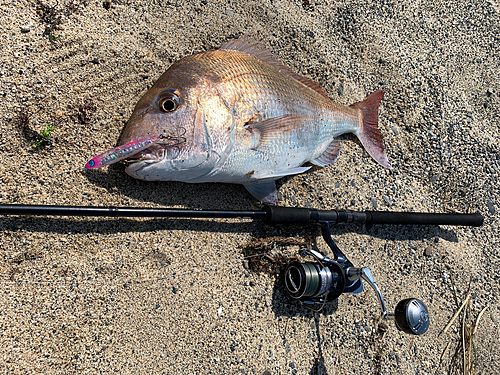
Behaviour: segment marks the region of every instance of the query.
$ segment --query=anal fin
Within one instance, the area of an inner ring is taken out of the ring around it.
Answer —
[[[324,167],[333,164],[337,159],[340,153],[340,141],[336,140],[334,140],[328,147],[324,152],[324,153],[317,158],[313,160],[309,161],[313,164],[317,166]]]

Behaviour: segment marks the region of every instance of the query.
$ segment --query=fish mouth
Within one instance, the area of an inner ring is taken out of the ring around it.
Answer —
[[[148,164],[158,162],[167,157],[167,155],[172,158],[176,158],[174,154],[178,154],[181,148],[180,145],[186,143],[186,138],[181,136],[182,137],[176,137],[160,135],[160,140],[154,144],[147,148],[126,158],[125,161],[131,163],[135,163],[144,161]]]

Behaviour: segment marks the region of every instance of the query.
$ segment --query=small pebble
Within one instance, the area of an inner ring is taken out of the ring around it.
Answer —
[[[395,359],[396,354],[394,350],[392,350],[390,351],[388,356],[389,360],[394,361]]]
[[[382,197],[384,201],[388,206],[392,206],[393,204],[392,200],[386,195],[382,195],[384,196]]]
[[[33,26],[33,23],[29,23],[29,24],[22,26],[21,27],[21,31],[22,33],[26,33],[30,32]]]
[[[491,215],[494,215],[496,211],[493,202],[492,202],[488,200],[486,203],[488,210]]]
[[[445,272],[443,274],[443,281],[446,283],[448,283],[449,279],[449,275]]]
[[[432,246],[428,246],[424,251],[424,255],[429,257],[434,255],[436,253],[436,249]]]
[[[370,198],[370,201],[373,207],[376,209],[378,208],[378,204],[376,200],[374,198]]]

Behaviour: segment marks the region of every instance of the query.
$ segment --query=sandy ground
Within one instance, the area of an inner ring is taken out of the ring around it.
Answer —
[[[233,36],[252,32],[291,69],[321,83],[334,101],[347,105],[380,88],[386,91],[380,110],[380,126],[393,171],[388,172],[374,163],[353,137],[345,137],[341,156],[335,165],[283,180],[280,184],[281,205],[335,208],[438,212],[481,212],[486,218],[484,227],[335,227],[334,239],[356,265],[371,267],[391,310],[402,298],[415,297],[426,301],[433,323],[426,335],[414,338],[400,332],[392,324],[384,335],[377,333],[378,306],[373,292],[343,296],[321,314],[310,313],[285,296],[279,278],[245,269],[240,246],[255,237],[316,235],[319,249],[326,250],[315,227],[274,228],[258,222],[231,220],[185,220],[0,217],[0,372],[7,374],[131,373],[200,374],[460,374],[451,361],[458,344],[458,322],[445,334],[439,335],[456,310],[450,279],[454,280],[461,299],[470,287],[473,319],[488,305],[475,337],[478,374],[498,374],[500,338],[499,172],[500,8],[496,1],[293,1],[289,0],[229,1],[93,1],[66,3],[1,0],[0,129],[0,203],[250,209],[261,207],[242,187],[235,185],[138,182],[125,174],[123,164],[96,171],[83,170],[86,160],[114,146],[136,102],[172,62],[192,53],[216,48]],[[27,127],[40,134],[50,122],[54,127],[51,145],[33,147],[28,129],[20,127],[19,111],[28,115]],[[283,253],[290,257],[298,248],[289,246]]]

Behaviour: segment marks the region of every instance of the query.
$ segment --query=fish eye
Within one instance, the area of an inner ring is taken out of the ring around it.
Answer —
[[[169,90],[162,95],[159,100],[159,108],[164,112],[172,112],[176,110],[179,106],[179,96],[177,92],[173,92]]]
[[[170,99],[166,99],[161,102],[161,109],[166,112],[170,112],[175,110],[177,108],[177,104],[174,100]]]

